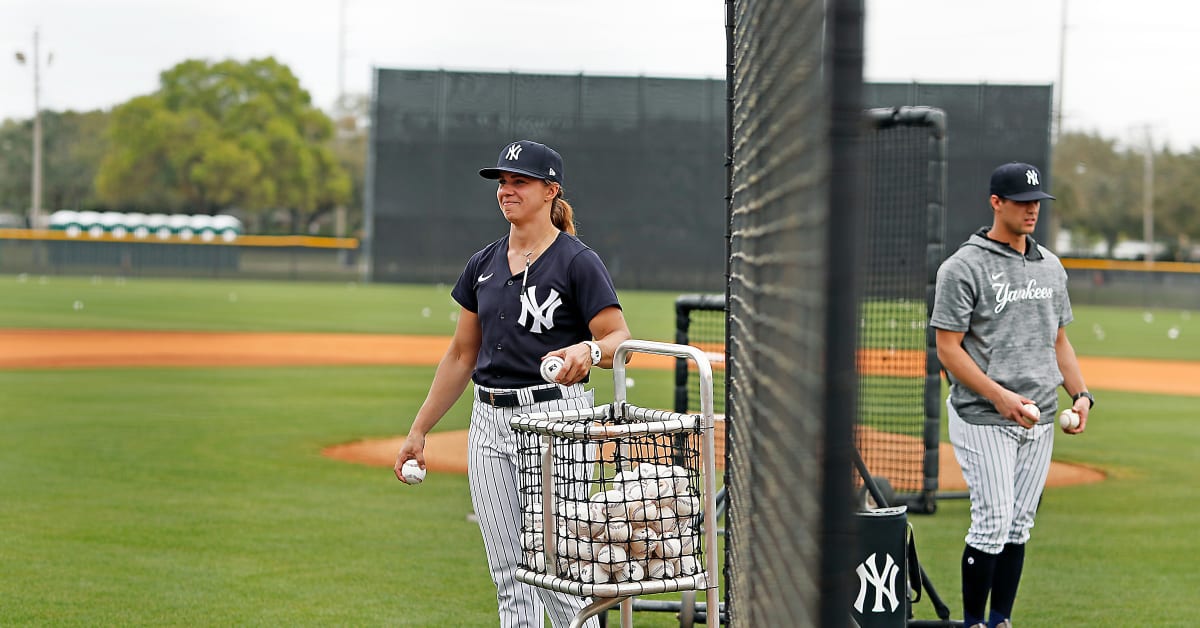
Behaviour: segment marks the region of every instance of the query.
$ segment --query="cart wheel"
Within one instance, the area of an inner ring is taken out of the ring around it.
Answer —
[[[693,628],[695,617],[696,593],[694,590],[682,592],[679,615],[679,624],[681,628]]]
[[[874,476],[873,479],[883,498],[886,502],[888,506],[896,506],[894,489],[886,477],[879,476]],[[870,510],[882,507],[882,505],[878,504],[865,484],[860,491],[860,498],[859,503],[863,510]]]

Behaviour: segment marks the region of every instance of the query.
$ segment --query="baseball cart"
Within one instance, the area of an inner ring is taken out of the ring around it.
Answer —
[[[510,420],[517,437],[521,493],[523,561],[516,570],[517,579],[528,584],[594,599],[571,622],[575,626],[620,604],[622,627],[632,626],[634,596],[705,590],[706,606],[719,608],[716,512],[716,480],[712,370],[705,353],[695,347],[633,339],[619,345],[613,361],[614,397],[612,403],[588,409],[520,414]],[[693,360],[701,380],[701,413],[689,414],[639,407],[626,402],[625,362],[630,353],[644,353]],[[719,626],[720,612],[706,612],[707,626]]]

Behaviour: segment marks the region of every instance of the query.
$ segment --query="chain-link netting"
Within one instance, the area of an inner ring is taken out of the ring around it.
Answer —
[[[730,622],[740,626],[834,626],[848,623],[847,560],[853,540],[849,477],[854,395],[855,218],[853,145],[860,121],[862,3],[747,1],[733,3],[732,193],[730,227],[727,435],[729,510],[727,516],[727,582]]]
[[[518,444],[519,486],[522,508],[521,540],[524,553],[518,577],[540,586],[583,595],[607,597],[705,588],[708,578],[702,532],[701,452],[702,432],[699,417],[642,409],[638,418],[630,414],[619,416],[607,406],[576,413],[546,413],[514,416],[513,425]]]
[[[945,203],[945,115],[939,109],[908,108],[868,110],[869,129],[863,140],[864,205],[862,299],[859,306],[857,446],[870,473],[895,491],[913,509],[932,511],[937,487],[940,404],[940,385],[933,335],[928,325],[937,268],[942,259]]]

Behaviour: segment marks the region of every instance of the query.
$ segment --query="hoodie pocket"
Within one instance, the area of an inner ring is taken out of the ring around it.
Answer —
[[[986,373],[990,378],[1006,388],[1036,401],[1040,404],[1054,398],[1056,388],[1061,384],[1062,378],[1053,347],[1017,347],[1013,348],[994,349],[990,358]]]

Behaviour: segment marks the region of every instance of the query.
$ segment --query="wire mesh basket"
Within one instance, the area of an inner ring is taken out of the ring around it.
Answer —
[[[717,600],[716,533],[711,519],[716,511],[711,369],[703,353],[691,346],[633,340],[621,344],[614,358],[614,402],[588,409],[519,414],[510,419],[517,439],[522,513],[523,560],[515,575],[521,582],[566,593],[597,598],[618,598],[676,591],[707,590],[707,600]],[[625,356],[632,351],[695,359],[707,386],[707,402],[702,391],[702,414],[692,415],[635,406],[625,400]]]

